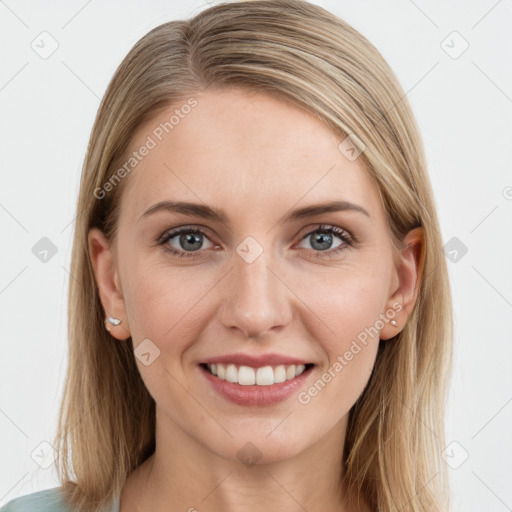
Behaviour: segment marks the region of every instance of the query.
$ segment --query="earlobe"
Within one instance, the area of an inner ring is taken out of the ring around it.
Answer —
[[[115,325],[111,323],[109,331],[111,335],[120,340],[124,340],[130,337],[130,333],[123,296],[120,286],[120,282],[112,251],[106,238],[103,232],[97,228],[91,228],[88,234],[88,243],[89,253],[101,302],[105,313],[105,318],[113,318],[122,320]]]
[[[422,228],[418,227],[410,231],[403,240],[399,263],[396,269],[396,275],[398,278],[398,284],[394,292],[387,302],[387,310],[395,312],[393,317],[383,328],[380,334],[380,338],[384,340],[392,337],[398,334],[404,327],[412,311],[418,296],[420,282],[423,269],[424,239],[424,233]],[[393,319],[397,325],[390,323]]]

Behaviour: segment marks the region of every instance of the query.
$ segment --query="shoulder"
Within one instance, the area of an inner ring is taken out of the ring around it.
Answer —
[[[23,496],[18,497],[13,499],[0,508],[0,512],[69,512],[69,508],[66,507],[62,499],[59,486],[54,488],[48,489],[36,492]]]

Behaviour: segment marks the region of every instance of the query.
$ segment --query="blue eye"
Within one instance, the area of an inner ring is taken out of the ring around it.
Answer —
[[[318,250],[314,250],[314,257],[329,257],[337,255],[348,247],[354,247],[354,242],[353,237],[346,231],[335,226],[325,226],[323,225],[312,231],[306,234],[301,240],[311,240],[310,245],[316,245]],[[334,237],[339,238],[342,242],[333,249],[327,250],[331,248],[324,245],[332,245]]]
[[[208,240],[213,248],[215,246],[208,238],[203,230],[185,226],[165,233],[158,239],[158,244],[163,246],[166,251],[178,257],[201,257],[204,247],[204,239]],[[344,250],[355,245],[355,240],[350,233],[343,229],[333,226],[321,225],[314,230],[309,232],[301,238],[301,241],[310,239],[314,257],[323,258],[337,255]],[[335,237],[342,241],[333,249],[324,246],[331,246]],[[179,247],[172,246],[168,243],[177,237]]]
[[[159,243],[163,245],[165,244],[165,250],[179,257],[195,257],[194,253],[200,250],[203,245],[201,238],[203,237],[207,238],[205,234],[201,229],[197,228],[183,227],[164,234]],[[191,249],[189,250],[181,250],[183,249],[173,247],[167,243],[167,242],[179,236],[178,243],[185,249]]]

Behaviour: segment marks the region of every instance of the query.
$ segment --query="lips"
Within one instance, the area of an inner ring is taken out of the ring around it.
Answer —
[[[274,404],[288,398],[302,386],[311,373],[315,365],[302,359],[276,354],[268,354],[255,356],[240,353],[214,357],[208,359],[198,365],[201,372],[214,390],[228,400],[239,405],[250,406],[262,406]]]

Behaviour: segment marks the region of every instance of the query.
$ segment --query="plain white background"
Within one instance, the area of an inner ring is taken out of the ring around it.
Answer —
[[[508,0],[442,2],[402,0],[392,1],[314,1],[352,24],[378,48],[396,73],[413,108],[423,136],[448,260],[455,311],[455,361],[448,409],[446,458],[452,483],[454,511],[512,511],[512,371],[512,337],[510,323],[512,308],[512,173],[511,169],[512,111],[512,2]],[[0,305],[2,345],[0,368],[0,505],[20,495],[59,485],[47,442],[53,437],[66,364],[67,295],[74,213],[80,174],[89,134],[100,100],[115,69],[135,42],[153,27],[170,20],[190,17],[204,8],[205,1],[184,3],[176,1],[75,1],[47,2],[0,0],[0,43],[1,166],[0,211],[1,241]],[[57,251],[45,264],[37,258],[32,249],[44,236],[50,239]],[[59,44],[52,55],[41,58],[43,37],[46,51]]]

